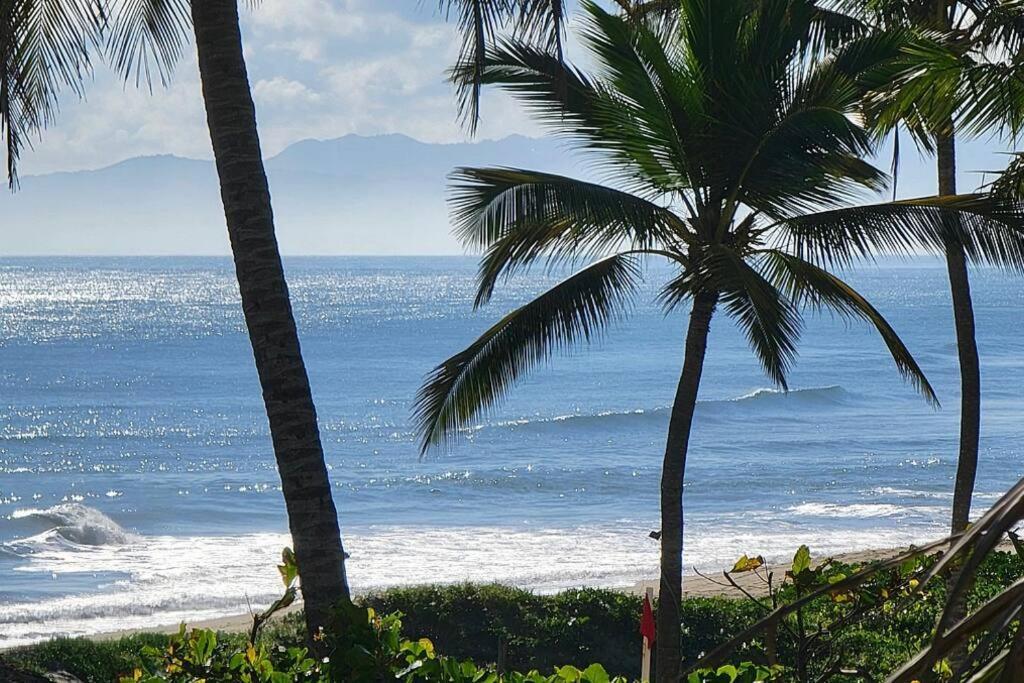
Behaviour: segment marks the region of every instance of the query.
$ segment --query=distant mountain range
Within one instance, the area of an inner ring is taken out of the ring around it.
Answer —
[[[422,143],[401,134],[366,137],[352,135],[330,140],[304,140],[266,160],[282,250],[286,254],[456,254],[464,251],[451,234],[446,204],[447,176],[457,166],[511,166],[588,177],[579,157],[555,139],[512,136],[498,140],[453,144]],[[0,193],[0,256],[46,254],[101,255],[229,254],[213,162],[170,156],[136,157],[102,169],[23,177],[18,193]],[[963,147],[959,166],[962,186],[968,190],[982,181],[978,171],[1000,167],[1006,158],[991,141],[980,141]],[[919,196],[934,193],[933,163],[910,154],[904,156],[899,187],[901,196]],[[887,149],[876,162],[883,168],[891,163]]]
[[[429,144],[399,134],[368,137],[352,135],[330,140],[304,140],[266,160],[282,252],[290,254],[461,254],[462,248],[451,235],[445,199],[448,174],[457,166],[510,166],[564,173],[583,173],[559,141],[512,136],[500,140],[453,144]],[[165,155],[133,158],[102,169],[23,177],[18,193],[0,195],[1,224],[0,255],[49,254],[227,254],[228,245],[213,162]]]

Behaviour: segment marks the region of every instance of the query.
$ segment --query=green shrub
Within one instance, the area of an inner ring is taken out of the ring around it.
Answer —
[[[219,639],[215,632],[202,629],[187,631],[184,624],[163,648],[147,647],[143,649],[143,664],[119,679],[121,683],[349,683],[374,683],[397,680],[403,683],[577,683],[626,683],[625,679],[611,678],[599,663],[582,670],[572,666],[557,667],[552,674],[507,672],[500,673],[494,668],[439,655],[429,639],[408,640],[403,638],[400,614],[378,617],[373,609],[352,605],[339,609],[338,620],[347,623],[347,628],[338,630],[339,636],[325,635],[320,644],[331,655],[320,659],[311,658],[305,648],[267,647],[265,643],[240,645]]]
[[[321,671],[322,663],[309,656],[305,648],[268,647],[263,644],[240,643],[237,638],[219,638],[215,631],[204,629],[195,629],[189,632],[183,623],[178,633],[170,637],[163,647],[147,646],[142,649],[143,662],[119,678],[120,683],[192,683],[198,681],[202,683],[296,683],[303,680],[312,683],[329,680]]]
[[[5,653],[5,660],[24,669],[41,673],[50,671],[63,670],[88,683],[113,683],[122,674],[132,670],[143,663],[143,649],[148,646],[163,647],[168,641],[168,635],[143,633],[112,641],[94,641],[81,638],[71,639],[61,638]]]
[[[364,597],[361,602],[381,613],[402,612],[407,632],[430,638],[440,650],[455,657],[496,664],[504,645],[507,668],[547,670],[567,662],[578,663],[600,661],[611,674],[639,678],[639,624],[641,604],[640,596],[604,589],[569,590],[553,595],[538,595],[525,590],[498,585],[461,584],[446,586],[423,586],[393,589]],[[699,654],[754,622],[761,612],[748,602],[724,598],[694,598],[683,600],[684,660],[694,662]]]

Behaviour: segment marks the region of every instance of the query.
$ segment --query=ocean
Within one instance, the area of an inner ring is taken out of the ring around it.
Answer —
[[[240,613],[269,602],[280,590],[274,563],[288,540],[284,508],[230,260],[228,258],[29,258],[0,261],[0,648],[62,635],[77,635]],[[473,312],[475,260],[467,257],[379,258],[287,258],[286,267],[319,415],[355,591],[424,582],[499,581],[544,591],[582,585],[627,586],[657,573],[658,483],[668,408],[680,370],[686,314],[665,314],[654,299],[668,271],[652,263],[634,314],[613,326],[601,341],[539,367],[449,449],[419,456],[409,405],[424,375],[506,312],[554,282],[558,276],[537,270],[502,287],[491,305]],[[714,322],[688,468],[686,491],[686,566],[719,569],[744,553],[784,559],[805,542],[815,555],[925,541],[945,532],[956,462],[958,399],[956,354],[944,267],[938,260],[918,259],[866,266],[846,275],[894,324],[933,382],[943,406],[936,411],[900,379],[879,338],[863,324],[822,316],[808,318],[788,395],[768,386],[740,331],[721,313]],[[984,385],[984,419],[976,507],[979,512],[1024,473],[1022,411],[1024,282],[1011,275],[979,268],[973,278]]]

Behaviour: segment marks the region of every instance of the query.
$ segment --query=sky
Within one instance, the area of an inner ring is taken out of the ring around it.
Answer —
[[[443,73],[453,63],[460,44],[454,21],[447,21],[436,0],[263,0],[252,10],[242,3],[244,42],[264,153],[272,157],[291,143],[308,138],[330,139],[352,133],[367,135],[401,132],[423,142],[466,141],[469,137],[458,121],[453,90]],[[149,88],[126,83],[102,63],[96,64],[83,101],[66,94],[56,121],[21,159],[22,175],[100,168],[131,157],[165,153],[208,160],[211,156],[193,46],[189,43],[168,87],[155,83]],[[507,95],[487,90],[477,139],[496,139],[515,133],[536,136],[543,132]],[[570,32],[568,54],[573,60],[582,58]],[[978,154],[994,147],[986,141],[972,145]],[[992,165],[987,159],[977,170]]]
[[[447,21],[436,0],[261,0],[255,10],[242,3],[243,39],[264,154],[270,158],[295,142],[311,138],[332,139],[350,134],[371,135],[399,133],[430,143],[464,142],[471,138],[458,120],[455,94],[444,73],[455,61],[460,41],[454,21]],[[196,216],[186,219],[175,211],[144,205],[144,197],[121,191],[112,213],[109,199],[92,197],[100,205],[95,220],[65,218],[88,213],[67,194],[33,196],[30,175],[103,168],[133,157],[168,154],[196,159],[212,158],[201,95],[194,46],[189,43],[167,87],[158,82],[149,87],[127,83],[99,61],[80,101],[68,93],[53,124],[21,159],[22,191],[0,199],[9,227],[1,254],[129,253],[228,253],[216,189],[212,183]],[[347,230],[331,249],[331,253],[407,253],[411,242],[393,239],[383,246],[368,236],[366,223],[383,226],[372,214],[343,222],[346,210],[325,210],[309,221],[279,211],[278,231],[285,252],[318,253],[326,235],[338,235],[338,225],[325,225],[327,215]],[[486,89],[477,140],[499,139],[514,134],[538,136],[544,133],[510,97]],[[444,203],[443,173],[437,176],[438,190],[419,209],[422,225],[415,226],[424,239],[409,253],[460,253],[451,236]],[[972,190],[984,181],[981,172],[1003,166],[1002,143],[981,140],[960,147],[961,190]],[[903,196],[920,196],[934,192],[934,162],[918,159],[909,142],[904,148],[899,184]],[[157,211],[174,221],[190,220],[199,235],[218,235],[215,241],[199,249],[193,237],[175,230],[125,239]],[[570,31],[566,49],[571,60],[586,65],[586,60]],[[388,207],[390,198],[367,195],[367,203]],[[888,156],[884,151],[877,165],[888,167]],[[88,248],[71,238],[84,234]],[[38,207],[61,209],[47,214]]]
[[[454,92],[443,76],[457,54],[458,38],[454,23],[446,21],[435,0],[262,0],[257,9],[242,8],[245,51],[265,155],[272,156],[292,142],[308,138],[333,138],[348,134],[403,133],[425,142],[463,141],[469,137],[457,121]],[[23,157],[22,174],[98,168],[130,157],[166,153],[195,158],[212,157],[202,104],[194,48],[190,43],[167,88],[156,82],[150,89],[125,83],[101,63],[96,65],[83,102],[64,96],[57,120]],[[537,135],[541,132],[504,94],[488,93],[478,138],[493,139],[515,133]]]

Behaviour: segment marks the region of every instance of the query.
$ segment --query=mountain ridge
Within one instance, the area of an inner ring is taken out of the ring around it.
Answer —
[[[556,139],[516,136],[472,142],[428,143],[398,133],[370,136],[351,134],[336,138],[299,140],[265,159],[282,251],[287,254],[420,255],[465,253],[450,233],[446,204],[447,176],[457,166],[515,166],[562,173],[577,171]],[[218,184],[213,161],[166,154],[131,157],[100,168],[23,176],[19,192],[0,198],[0,212],[7,228],[0,246],[1,255],[221,255],[230,253],[220,204]]]

